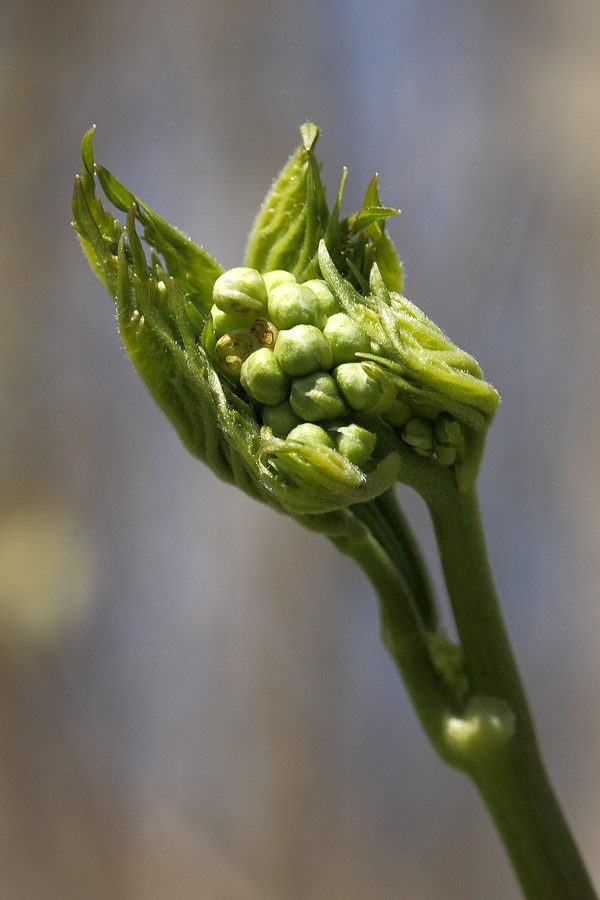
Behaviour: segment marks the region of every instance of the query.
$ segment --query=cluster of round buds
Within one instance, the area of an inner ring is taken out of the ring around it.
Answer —
[[[253,268],[239,267],[224,272],[214,283],[211,315],[216,363],[220,371],[243,389],[275,436],[336,450],[356,465],[364,466],[375,452],[377,440],[372,432],[354,421],[355,413],[381,416],[418,455],[436,456],[441,463],[452,466],[464,443],[459,421],[436,408],[398,391],[393,380],[375,360],[379,348],[344,310],[324,281],[316,279],[300,283],[288,271],[276,270],[262,275]]]

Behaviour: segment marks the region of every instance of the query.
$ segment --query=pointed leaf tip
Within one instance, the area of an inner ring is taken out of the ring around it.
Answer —
[[[299,128],[305,150],[308,154],[313,150],[320,133],[320,129],[313,123],[307,121]]]
[[[363,207],[377,207],[381,206],[378,188],[378,173],[376,172],[367,187],[363,201]]]
[[[82,140],[81,147],[81,155],[84,166],[87,171],[92,177],[94,172],[93,135],[96,129],[95,123],[85,134]]]

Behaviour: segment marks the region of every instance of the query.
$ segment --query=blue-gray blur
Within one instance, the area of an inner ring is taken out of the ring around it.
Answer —
[[[97,158],[140,195],[229,266],[239,264],[252,215],[275,173],[297,142],[297,125],[309,118],[323,127],[318,149],[331,197],[343,164],[349,166],[348,212],[377,168],[384,202],[403,208],[390,231],[407,265],[407,294],[479,361],[503,397],[479,483],[499,589],[553,779],[597,879],[600,811],[599,623],[598,335],[600,326],[600,5],[584,0],[433,0],[345,0],[170,0],[45,3],[26,0],[0,7],[0,415],[0,895],[21,900],[350,900],[516,899],[519,894],[487,816],[467,781],[438,762],[420,730],[392,664],[380,645],[375,600],[360,573],[323,541],[226,487],[188,456],[130,368],[117,339],[111,301],[90,274],[69,228],[69,199],[81,135],[95,121]],[[420,534],[430,544],[423,511],[410,500]]]

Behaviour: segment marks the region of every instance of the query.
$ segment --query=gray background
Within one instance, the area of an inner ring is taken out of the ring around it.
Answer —
[[[600,283],[600,6],[591,0],[300,1],[284,0],[130,0],[50,4],[26,0],[0,8],[0,894],[17,900],[390,900],[511,900],[519,895],[499,843],[469,782],[441,764],[425,741],[391,662],[380,645],[375,601],[363,576],[324,541],[237,494],[188,456],[130,368],[117,339],[111,302],[88,270],[67,223],[81,135],[95,121],[97,157],[130,187],[229,266],[240,263],[247,229],[269,182],[298,141],[297,126],[308,117],[324,129],[319,147],[331,199],[342,164],[350,168],[346,211],[353,209],[376,168],[384,201],[404,210],[389,229],[408,268],[407,294],[479,360],[503,397],[480,478],[483,511],[505,614],[529,692],[550,771],[596,879],[600,879],[599,673],[598,287]],[[423,510],[409,499],[420,534],[431,545]]]

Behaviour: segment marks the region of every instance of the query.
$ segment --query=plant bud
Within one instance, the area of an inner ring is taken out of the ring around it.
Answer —
[[[287,282],[278,285],[270,291],[268,301],[269,319],[280,329],[289,329],[299,324],[313,325],[321,329],[325,326],[326,316],[322,311],[316,295],[307,287],[291,282]]]
[[[363,332],[356,322],[343,312],[338,312],[329,317],[323,330],[323,334],[331,349],[333,357],[333,367],[341,364],[356,361],[356,353],[368,353],[371,349],[369,337]]]
[[[343,417],[347,413],[347,409],[334,378],[326,372],[317,372],[303,377],[294,379],[290,396],[290,401],[293,411],[302,419],[309,422],[315,422]]]
[[[338,426],[334,429],[335,435],[335,446],[337,451],[344,456],[351,462],[358,466],[364,465],[372,455],[375,449],[376,443],[376,439],[375,435],[366,429],[354,423],[348,423],[350,424]]]
[[[239,378],[242,364],[260,345],[256,339],[246,330],[237,330],[220,337],[215,346],[215,355],[217,364],[221,370],[235,378]]]
[[[267,306],[267,290],[264,280],[257,270],[246,267],[236,267],[225,272],[216,279],[213,289],[213,303],[224,312],[245,317],[262,315],[265,311]]]
[[[383,227],[392,210],[380,205],[375,180],[369,185],[360,211],[340,219],[344,173],[333,209],[328,207],[314,150],[319,131],[311,122],[301,126],[302,142],[268,191],[249,236],[243,266],[226,271],[203,247],[195,244],[94,161],[91,128],[82,141],[82,170],[75,183],[73,198],[74,223],[85,257],[115,300],[122,342],[138,373],[191,452],[207,463],[221,478],[330,535],[353,533],[353,506],[370,502],[401,480],[421,491],[426,474],[449,476],[437,462],[450,464],[460,492],[474,485],[488,429],[500,400],[497,393],[484,379],[480,367],[402,294],[402,268]],[[285,437],[300,424],[320,424],[339,447],[305,445]],[[121,224],[96,192],[97,182],[111,204],[128,216]],[[437,456],[431,467],[409,457],[407,443],[424,456]],[[291,332],[299,326],[300,342],[283,337],[277,350],[279,332]],[[369,432],[354,423],[354,418],[366,422]],[[367,459],[363,469],[354,463]]]
[[[301,419],[296,414],[293,410],[288,399],[276,405],[265,406],[262,411],[262,415],[263,423],[271,428],[274,434],[279,437],[284,437],[288,435],[291,430],[301,423]]]
[[[276,269],[263,274],[263,277],[267,290],[268,295],[277,286],[284,283],[292,283],[296,282],[295,276],[291,273],[282,269]]]
[[[334,375],[346,402],[354,409],[359,411],[382,412],[391,406],[394,401],[396,392],[395,386],[385,373],[379,367],[367,362],[345,363],[337,367],[334,371]]]
[[[433,447],[436,457],[441,464],[449,466],[453,465],[456,461],[457,457],[457,449],[454,447],[449,447],[435,443]]]
[[[397,398],[388,409],[384,412],[383,417],[386,422],[394,428],[400,428],[406,424],[413,417],[413,413],[408,403]]]
[[[214,304],[211,309],[211,316],[214,335],[217,340],[223,335],[242,328],[247,328],[248,323],[248,319],[244,317],[225,312]]]
[[[300,376],[319,371],[325,371],[331,368],[332,362],[332,354],[328,344],[320,330],[312,325],[297,325],[290,329],[279,331],[275,345],[275,355],[282,369],[289,374],[295,376]]]
[[[314,446],[324,446],[331,450],[335,449],[334,440],[321,426],[306,422],[298,425],[289,432],[287,439]]]
[[[441,414],[434,422],[434,431],[436,441],[443,445],[458,447],[462,441],[462,430],[459,422],[455,419],[445,414]]]
[[[339,302],[327,285],[326,282],[320,279],[313,279],[302,283],[304,286],[312,290],[318,300],[322,311],[328,317],[342,310]]]
[[[267,320],[262,318],[257,318],[252,323],[249,330],[251,335],[257,340],[258,344],[268,347],[273,347],[277,336],[277,330],[273,324]]]
[[[240,380],[243,387],[256,401],[269,405],[276,405],[282,402],[288,395],[291,379],[280,367],[275,357],[273,350],[267,347],[262,347],[250,354],[242,364],[240,372]]]
[[[433,452],[433,427],[431,421],[419,418],[415,418],[410,420],[402,430],[401,435],[402,439],[408,444],[420,455],[427,456],[431,456]]]
[[[457,420],[447,415],[442,414],[435,421],[433,426],[434,432],[434,450],[439,461],[445,465],[453,465],[456,460],[459,449],[463,443],[463,439],[462,430]]]

